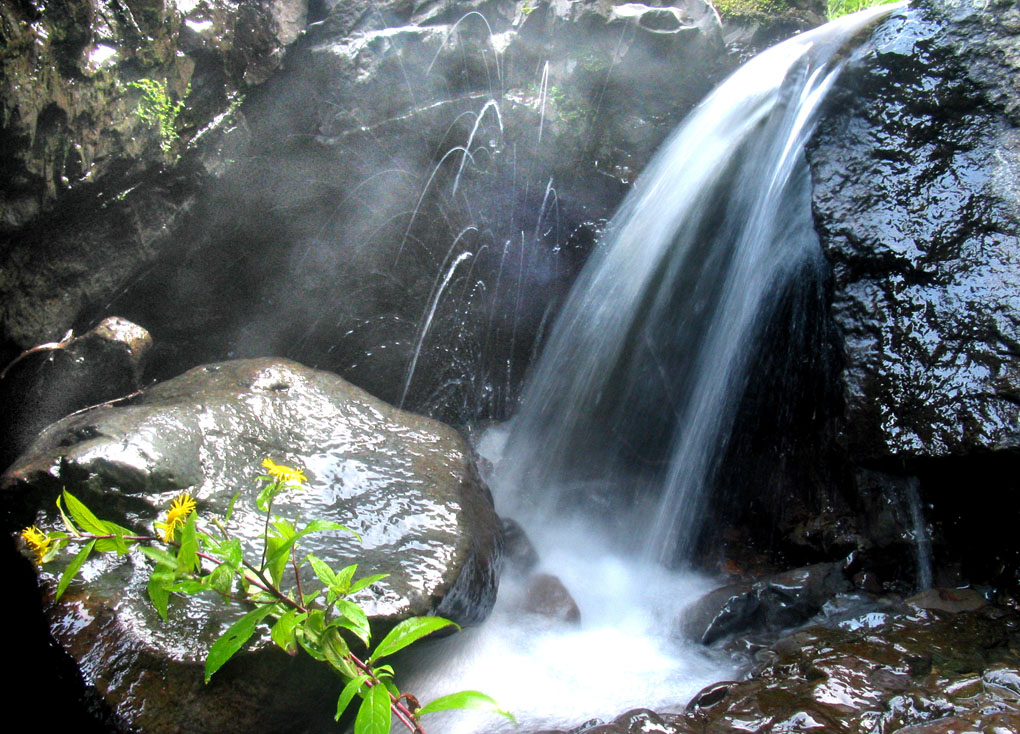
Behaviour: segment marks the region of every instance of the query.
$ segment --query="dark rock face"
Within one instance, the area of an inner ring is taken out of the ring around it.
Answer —
[[[108,317],[90,331],[78,336],[70,334],[59,342],[49,343],[24,354],[0,371],[0,409],[9,425],[5,443],[0,449],[0,466],[8,466],[36,437],[46,426],[75,411],[127,396],[139,389],[145,359],[152,345],[152,338],[145,329],[118,317]]]
[[[186,12],[165,0],[19,3],[5,0],[0,6],[0,192],[0,358],[58,338],[70,328],[85,331],[110,314],[109,300],[137,279],[166,250],[180,247],[180,228],[199,198],[200,187],[227,168],[245,134],[243,117],[226,113],[279,65],[283,52],[305,26],[307,0],[262,0],[240,4],[213,0],[190,3]],[[138,114],[143,91],[135,86],[141,79],[161,84],[164,109],[182,105],[162,126]]]
[[[461,424],[483,415],[503,416],[512,407],[522,375],[572,278],[631,181],[675,124],[731,67],[712,8],[701,0],[681,0],[664,6],[595,3],[333,3],[289,54],[285,68],[242,104],[244,143],[227,156],[235,162],[174,229],[175,248],[164,249],[159,265],[129,286],[111,307],[154,331],[164,378],[199,361],[277,354],[337,372],[384,399]]]
[[[496,597],[502,538],[498,520],[458,433],[434,421],[396,410],[333,375],[281,360],[265,359],[204,366],[149,389],[131,405],[90,411],[52,425],[3,478],[8,524],[16,527],[33,521],[53,525],[52,500],[62,486],[73,491],[100,515],[145,533],[179,491],[193,493],[201,514],[222,515],[235,491],[249,489],[237,503],[233,521],[250,551],[262,525],[252,499],[261,457],[303,466],[310,479],[308,490],[278,496],[273,512],[296,520],[320,518],[341,522],[362,535],[361,544],[350,535],[331,532],[308,536],[301,545],[337,569],[357,561],[360,575],[391,573],[358,598],[380,633],[404,617],[437,613],[469,625],[486,617]],[[208,646],[238,614],[216,599],[198,599],[196,604],[172,606],[170,624],[162,623],[146,598],[146,561],[130,556],[124,559],[96,559],[84,573],[92,580],[47,610],[52,632],[115,711],[132,726],[148,731],[251,731],[263,715],[273,721],[302,720],[311,689],[329,700],[336,694],[333,677],[262,643],[217,684],[203,688],[201,669]],[[44,587],[52,594],[53,577],[43,573]]]
[[[944,3],[930,0],[916,4],[881,27],[863,69],[845,75],[809,155],[813,172],[815,221],[835,276],[833,314],[844,335],[845,442],[855,460],[932,457],[1016,449],[1020,440],[1020,289],[1020,194],[1015,184],[1020,166],[1020,73],[1019,9],[1011,2]]]
[[[765,578],[752,584],[726,586],[709,593],[685,611],[681,624],[684,636],[705,644],[710,644],[728,635],[755,632],[777,632],[806,622],[821,610],[824,604],[840,593],[851,589],[841,566],[833,563],[795,569]]]
[[[142,92],[130,85],[142,77],[166,82],[166,91],[173,100],[187,99],[180,125],[188,138],[226,108],[228,100],[241,89],[265,80],[279,64],[284,50],[304,28],[308,0],[259,0],[242,4],[201,0],[182,13],[175,3],[158,0],[130,0],[125,3],[97,0],[27,3],[6,0],[0,5],[1,79],[0,169],[5,172],[0,185],[0,233],[19,227],[47,210],[70,190],[131,169],[137,171],[160,161],[160,130],[134,113]]]

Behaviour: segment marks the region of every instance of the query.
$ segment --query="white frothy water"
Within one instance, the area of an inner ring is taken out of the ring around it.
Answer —
[[[524,610],[527,580],[505,571],[495,609],[484,625],[420,647],[414,659],[401,667],[401,686],[424,701],[463,689],[481,690],[517,716],[518,727],[492,714],[455,712],[431,715],[422,720],[428,730],[450,734],[481,734],[574,727],[594,717],[608,721],[631,708],[648,707],[659,711],[678,710],[703,686],[735,674],[730,662],[680,638],[677,627],[683,608],[718,584],[693,573],[676,573],[610,552],[601,537],[587,524],[540,523],[531,518],[528,531],[542,560],[535,572],[555,575],[575,600],[580,611],[580,623],[561,622]],[[505,429],[491,429],[478,446],[479,452],[497,466]],[[495,483],[497,510],[501,504],[497,475]]]

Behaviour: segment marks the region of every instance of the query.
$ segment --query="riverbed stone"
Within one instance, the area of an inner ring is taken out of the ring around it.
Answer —
[[[457,432],[432,420],[399,411],[337,377],[285,360],[267,358],[201,366],[149,389],[129,404],[91,410],[53,424],[1,479],[9,525],[55,526],[53,500],[62,487],[74,493],[98,514],[147,535],[175,496],[184,490],[196,498],[200,518],[222,515],[235,492],[241,491],[230,525],[257,559],[262,521],[253,501],[262,458],[303,468],[309,479],[307,490],[279,495],[272,510],[299,523],[318,518],[340,522],[361,535],[333,531],[307,536],[300,545],[336,568],[358,562],[358,575],[391,574],[355,597],[369,616],[377,636],[405,617],[439,613],[465,625],[484,620],[494,602],[500,564],[501,532],[489,493],[477,475],[464,442]],[[64,600],[46,603],[52,635],[75,657],[86,679],[130,726],[147,731],[251,731],[265,721],[304,720],[323,711],[308,706],[308,690],[335,696],[336,681],[328,671],[290,657],[262,640],[208,687],[202,686],[202,667],[207,646],[239,615],[240,609],[215,598],[172,599],[169,623],[161,623],[145,592],[148,564],[140,554],[90,560]],[[39,574],[46,596],[53,593],[55,578],[47,570]]]
[[[725,586],[708,593],[685,610],[678,626],[682,636],[709,645],[724,637],[753,632],[776,632],[804,623],[820,611],[824,604],[840,593],[850,590],[852,584],[846,579],[841,563],[825,563],[791,570],[766,577],[751,584],[737,584]]]

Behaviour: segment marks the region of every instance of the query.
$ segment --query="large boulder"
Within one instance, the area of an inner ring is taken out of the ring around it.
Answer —
[[[815,505],[849,504],[863,518],[884,501],[897,502],[906,487],[914,497],[909,522],[873,542],[886,579],[897,567],[909,574],[914,564],[907,554],[889,552],[894,534],[914,545],[932,541],[936,581],[955,585],[959,576],[1016,585],[1020,560],[1013,524],[1020,507],[1020,297],[1020,190],[1016,185],[1020,164],[1020,38],[1017,34],[1020,11],[1012,1],[921,0],[898,12],[877,31],[873,48],[838,81],[808,154],[813,178],[813,210],[822,247],[832,267],[831,316],[839,335],[841,399],[836,418],[843,471],[844,498],[835,503],[825,498]],[[862,535],[869,535],[868,522],[861,522]],[[972,538],[986,539],[978,550]]]
[[[1015,183],[1020,167],[1020,40],[1017,35],[1020,11],[1013,2],[921,0],[882,27],[863,66],[843,76],[809,153],[814,181],[813,201],[818,231],[834,272],[833,315],[843,334],[845,417],[843,438],[857,460],[948,456],[1016,449],[1020,444],[1020,193]]]
[[[405,617],[438,613],[464,624],[481,621],[491,609],[497,589],[502,537],[489,495],[474,469],[466,445],[455,431],[432,420],[399,411],[333,375],[283,360],[265,359],[206,365],[149,389],[130,405],[92,410],[53,424],[1,479],[9,525],[59,526],[53,501],[60,488],[68,488],[100,515],[147,534],[176,494],[186,490],[196,498],[200,517],[222,515],[235,492],[242,490],[231,525],[257,559],[262,522],[253,502],[262,457],[306,468],[309,489],[279,495],[272,511],[300,522],[319,517],[343,523],[360,534],[362,542],[342,532],[315,533],[301,541],[301,553],[313,552],[336,569],[357,562],[359,575],[391,574],[357,596],[378,634]],[[241,611],[215,597],[172,601],[169,624],[161,621],[146,597],[147,563],[142,556],[92,559],[64,600],[46,605],[52,634],[78,662],[86,679],[128,725],[146,731],[250,731],[268,721],[271,729],[321,714],[308,696],[336,696],[336,682],[329,672],[290,658],[263,640],[239,658],[218,684],[202,687],[204,652]],[[46,595],[52,594],[54,577],[40,573]]]

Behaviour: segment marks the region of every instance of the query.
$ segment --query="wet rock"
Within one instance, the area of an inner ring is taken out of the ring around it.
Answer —
[[[144,533],[177,493],[187,490],[197,499],[200,515],[222,514],[235,491],[249,489],[237,503],[233,522],[250,552],[261,524],[251,499],[262,456],[305,467],[310,488],[278,497],[273,511],[296,520],[322,518],[341,522],[361,534],[361,543],[345,533],[314,534],[302,541],[302,552],[313,552],[335,568],[357,561],[360,574],[391,573],[359,597],[378,634],[406,616],[438,613],[467,624],[484,619],[495,599],[502,534],[490,500],[471,463],[466,445],[456,432],[432,420],[397,411],[337,377],[284,360],[264,359],[207,365],[151,388],[131,404],[88,411],[52,425],[2,479],[8,528],[35,523],[53,527],[53,499],[62,486],[76,493],[100,515]],[[83,571],[89,583],[74,586],[66,599],[47,608],[52,633],[116,712],[133,727],[153,732],[287,730],[324,713],[307,702],[335,697],[335,678],[300,657],[292,659],[263,640],[218,681],[202,685],[202,666],[208,646],[238,614],[217,599],[198,598],[194,604],[172,601],[169,625],[161,622],[146,598],[146,560],[134,556],[98,559]],[[45,593],[52,594],[54,577],[41,574]]]
[[[530,579],[524,592],[523,610],[551,620],[576,624],[580,622],[580,611],[574,599],[558,577],[548,574],[536,574]]]
[[[720,588],[704,596],[685,611],[680,625],[683,636],[709,645],[722,637],[746,632],[765,631],[778,631],[807,621],[821,610],[824,604],[837,594],[849,590],[850,586],[840,564],[831,563],[811,566],[773,575],[752,584],[734,585]]]
[[[743,61],[771,46],[797,33],[805,31],[822,24],[826,21],[826,3],[821,0],[783,0],[765,3],[752,0],[726,0],[714,3],[722,19],[724,40],[731,52]]]
[[[229,98],[245,87],[264,80],[280,63],[283,51],[304,27],[308,0],[259,0],[241,5],[213,0],[183,4],[162,1],[121,3],[104,0],[74,0],[70,2],[17,3],[5,0],[0,7],[4,40],[0,54],[0,92],[2,155],[6,175],[0,187],[0,232],[18,228],[45,211],[70,190],[123,172],[124,167],[138,169],[162,161],[160,130],[134,113],[142,92],[130,85],[142,77],[166,82],[166,93],[186,104],[177,127],[189,138],[225,109]]]
[[[77,336],[70,334],[60,341],[41,345],[4,367],[0,375],[0,420],[7,438],[0,452],[0,466],[7,467],[45,427],[72,412],[129,395],[139,389],[144,362],[152,344],[152,338],[144,328],[118,317],[109,317],[88,332]]]
[[[1015,265],[1020,233],[1020,193],[1014,184],[1020,167],[1020,84],[1020,57],[1015,29],[1020,11],[1013,2],[953,2],[921,0],[883,25],[862,69],[842,77],[809,155],[813,176],[815,221],[834,274],[833,314],[844,336],[844,443],[860,461],[888,457],[940,457],[982,451],[1015,450],[1020,442],[1020,361],[1020,270]]]
[[[328,368],[386,399],[457,424],[509,413],[538,339],[593,244],[598,229],[621,201],[635,175],[674,126],[731,67],[712,7],[703,0],[677,0],[671,3],[521,2],[402,3],[332,2],[287,59],[287,67],[241,108],[253,134],[230,174],[209,191],[208,218],[180,239],[190,244],[117,301],[117,308],[146,313],[147,323],[166,325],[167,364],[185,353],[202,361],[276,353]],[[153,291],[178,294],[173,303],[151,301]]]
[[[539,562],[539,556],[531,540],[521,525],[516,521],[510,518],[501,518],[504,541],[504,559],[507,570],[522,575],[526,575],[532,571]]]
[[[890,731],[916,732],[995,731],[995,725],[1014,732],[1020,722],[1020,711],[1011,688],[1015,669],[1017,632],[1015,615],[981,610],[952,616],[930,611],[845,622],[835,629],[809,628],[773,644],[771,661],[747,680],[708,688],[693,699],[683,720],[694,730],[725,734],[732,732],[781,732],[811,730],[831,732]],[[712,705],[698,706],[699,699],[710,696]],[[994,680],[1003,681],[1002,691],[997,689]],[[689,731],[679,727],[666,731]]]
[[[971,589],[957,589],[938,588],[927,590],[906,600],[911,605],[921,609],[930,609],[953,613],[976,610],[984,606],[989,602],[978,592]]]
[[[22,3],[5,0],[0,6],[0,167],[4,172],[0,192],[0,357],[9,356],[109,315],[109,301],[146,272],[160,254],[180,248],[184,236],[180,229],[200,200],[201,186],[230,167],[245,132],[244,116],[232,108],[280,64],[284,51],[303,29],[308,0],[259,0],[242,4],[213,0],[182,4],[158,0],[126,3],[104,0]],[[145,93],[137,86],[143,79],[160,86],[151,98],[164,109],[163,127],[138,113]]]

